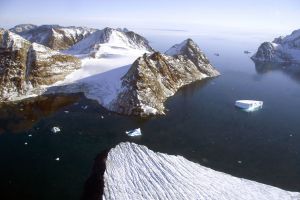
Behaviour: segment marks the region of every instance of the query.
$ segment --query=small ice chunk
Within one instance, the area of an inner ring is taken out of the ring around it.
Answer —
[[[61,159],[58,157],[54,160],[59,161]]]
[[[28,137],[32,137],[32,134],[29,134]]]
[[[86,109],[88,108],[88,105],[83,106],[81,108],[85,110]]]
[[[104,117],[105,116],[101,115],[101,119],[104,119]]]
[[[242,164],[242,161],[240,160],[237,162],[240,164]]]
[[[70,112],[68,111],[63,111],[67,114]]]
[[[54,127],[50,130],[54,133],[57,133],[61,131],[59,127]]]
[[[27,141],[26,143],[25,141],[24,145],[28,145]]]
[[[137,136],[141,136],[142,135],[141,130],[140,128],[136,128],[138,129],[129,130],[131,131],[126,131],[126,134],[131,137]]]

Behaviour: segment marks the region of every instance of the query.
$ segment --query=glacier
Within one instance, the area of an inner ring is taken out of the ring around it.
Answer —
[[[118,145],[110,150],[105,161],[106,167],[103,176],[104,186],[102,200],[148,200],[161,199],[188,200],[192,199],[219,200],[300,200],[300,193],[286,191],[278,188],[242,178],[238,178],[221,172],[219,172],[190,161],[181,156],[177,156],[160,153],[156,153],[150,150],[145,146],[139,145],[127,142]]]

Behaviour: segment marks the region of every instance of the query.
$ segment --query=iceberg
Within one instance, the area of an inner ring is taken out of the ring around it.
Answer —
[[[52,133],[57,133],[61,131],[59,127],[54,127],[51,129]]]
[[[131,137],[140,136],[142,135],[141,130],[140,128],[136,128],[138,129],[129,130],[131,131],[126,131],[126,134]]]
[[[235,102],[235,106],[242,109],[246,111],[254,111],[258,109],[262,108],[263,104],[263,101],[249,100],[238,100]]]

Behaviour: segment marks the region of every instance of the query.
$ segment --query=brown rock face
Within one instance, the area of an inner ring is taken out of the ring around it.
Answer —
[[[174,54],[173,56],[169,56],[156,52],[150,55],[145,54],[134,62],[128,72],[122,79],[122,91],[112,104],[110,109],[119,113],[131,115],[137,115],[144,116],[156,114],[164,114],[165,109],[163,104],[167,99],[169,97],[175,94],[178,89],[183,86],[204,78],[218,76],[219,72],[213,68],[201,51],[193,51],[193,54],[187,55],[181,52],[183,54]]]
[[[30,42],[11,32],[0,28],[0,101],[11,100],[20,96],[30,94],[33,89],[37,89],[41,85],[48,85],[62,79],[73,70],[80,67],[80,60],[72,56],[60,54],[59,52],[51,50],[51,49],[35,43],[31,44]]]

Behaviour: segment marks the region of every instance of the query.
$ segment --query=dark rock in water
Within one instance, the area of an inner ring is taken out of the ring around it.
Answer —
[[[246,54],[250,54],[251,52],[247,50],[245,50],[244,53]]]
[[[290,35],[283,37],[282,36],[274,39],[273,42],[265,42],[260,45],[256,53],[251,57],[254,61],[259,62],[263,62],[284,63],[300,63],[300,29],[293,31]]]
[[[64,27],[57,25],[48,25],[36,26],[32,25],[30,26],[18,25],[13,28],[9,30],[16,33],[20,35],[24,38],[32,42],[38,43],[48,47],[55,50],[63,50],[68,48],[86,37],[92,33],[96,31],[96,29],[81,27],[69,26],[71,27]]]
[[[220,54],[218,53],[213,54],[216,56],[220,56]]]
[[[64,79],[65,76],[76,69],[80,68],[81,64],[80,60],[70,55],[65,55],[39,44],[30,42],[16,34],[4,29],[0,29],[0,101],[12,100],[25,95],[31,95],[34,89],[38,90],[39,86],[52,84],[60,80]]]
[[[218,76],[219,72],[211,65],[206,57],[195,43],[190,38],[182,43],[174,46],[166,52],[166,55],[156,52],[150,55],[145,54],[134,62],[129,70],[122,79],[122,88],[120,93],[110,106],[110,110],[112,110],[123,114],[145,116],[157,114],[164,114],[165,109],[163,104],[167,98],[173,95],[180,87],[205,78],[210,77]]]

